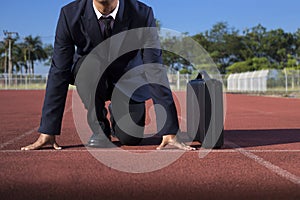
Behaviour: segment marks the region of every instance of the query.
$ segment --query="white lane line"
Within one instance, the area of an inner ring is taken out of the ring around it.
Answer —
[[[273,150],[271,149],[260,150],[258,149],[252,149],[247,150],[247,151],[255,153],[300,153],[300,149],[298,150],[290,150],[276,149],[278,150],[274,149]],[[237,153],[237,151],[233,149],[223,149],[213,150],[206,149],[202,150],[198,150],[197,152],[204,152],[221,153]]]
[[[259,164],[263,166],[276,174],[289,181],[297,185],[300,185],[300,177],[293,174],[288,171],[281,168],[275,165],[268,161],[267,161],[251,152],[248,150],[242,148],[236,144],[231,142],[229,142],[231,147],[235,148],[236,151],[253,160]]]
[[[37,132],[37,131],[39,127],[38,125],[37,127],[33,128],[33,129],[26,132],[8,141],[4,143],[0,144],[0,150],[3,149],[9,145],[10,145],[20,140],[25,137],[34,133]],[[64,112],[66,113],[70,111],[72,107],[70,107]]]
[[[23,152],[30,153],[40,153],[59,152],[63,152],[61,153],[68,152],[116,152],[123,151],[119,149],[72,149],[74,150],[68,149],[64,149],[64,148],[61,150],[47,149],[43,150],[31,151],[11,150],[0,150],[0,153],[19,153]],[[247,152],[256,153],[300,153],[300,150],[246,150]],[[211,150],[213,151],[205,150],[199,150],[195,151],[187,152],[188,153],[194,153],[192,152],[198,153],[202,151],[206,152],[215,153],[240,153],[239,150]],[[126,151],[139,153],[145,153],[153,151],[157,151],[155,150],[130,150],[126,149],[128,150],[123,150]],[[170,153],[175,153],[182,152],[182,150],[171,149],[169,150],[165,150],[159,151],[163,153],[165,152]]]
[[[4,143],[0,145],[0,149],[2,149],[9,145],[14,143],[20,140],[26,136],[31,134],[37,131],[39,127],[35,127],[35,128],[22,134],[22,135],[16,137],[12,139],[7,142]]]

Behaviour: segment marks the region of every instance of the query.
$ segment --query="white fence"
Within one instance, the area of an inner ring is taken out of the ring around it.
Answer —
[[[261,70],[263,71],[247,72],[248,73],[232,74],[228,76],[223,75],[224,91],[233,92],[257,93],[274,92],[286,92],[295,92],[300,93],[300,70]],[[26,76],[22,75],[14,75],[10,80],[7,75],[0,74],[0,89],[45,89],[47,80],[47,75],[40,75],[33,77]],[[186,90],[186,85],[191,79],[195,77],[188,74],[168,74],[170,85],[172,90],[178,91],[182,91]]]
[[[191,75],[189,74],[182,74],[178,73],[176,74],[168,74],[168,77],[171,89],[174,90],[178,91],[185,90],[186,90],[187,84],[191,79]]]
[[[265,70],[250,72],[230,74],[227,79],[227,91],[232,92],[261,92],[259,93],[268,92],[300,92],[300,70],[289,70],[285,69],[283,70]]]
[[[33,77],[26,76],[20,75],[15,75],[14,77],[10,78],[6,75],[4,74],[0,75],[0,89],[4,90],[13,89],[41,89],[45,89],[46,87],[47,79],[47,75],[41,75]],[[182,90],[186,90],[186,86],[189,81],[190,81],[192,76],[188,74],[182,74],[176,73],[178,74],[168,74],[168,77],[170,82],[170,86],[172,90],[177,90],[175,91]]]
[[[227,78],[227,90],[230,91],[250,92],[266,92],[267,90],[267,82],[268,78],[269,70],[263,70],[261,71],[248,72],[244,73],[232,74]]]

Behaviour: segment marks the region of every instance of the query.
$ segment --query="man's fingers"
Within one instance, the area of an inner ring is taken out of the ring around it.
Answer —
[[[54,141],[53,148],[56,150],[61,150],[63,148],[61,147],[55,142]]]
[[[188,151],[195,151],[196,149],[196,148],[189,146],[185,146],[185,150]]]
[[[24,151],[32,150],[36,150],[40,149],[43,145],[39,145],[35,143],[30,145],[29,145],[25,147],[22,147],[21,150]]]
[[[189,151],[191,151],[196,150],[196,149],[190,146],[186,145],[186,144],[181,142],[175,141],[176,142],[169,144],[176,147],[182,150]]]
[[[31,145],[28,146],[24,147],[21,148],[22,151],[27,151],[31,149]]]
[[[37,150],[42,148],[42,147],[47,145],[47,143],[43,144],[36,145],[38,144],[32,144],[25,147],[22,147],[21,149],[22,151]],[[60,147],[56,142],[52,144],[52,145],[55,150],[60,150],[63,148],[61,147]]]
[[[168,143],[164,141],[162,141],[162,143],[155,149],[160,150],[162,150],[166,145],[167,147]]]
[[[32,150],[36,150],[40,149],[45,146],[47,145],[51,145],[55,150],[61,150],[62,148],[56,143],[55,136],[45,135],[46,134],[41,134],[39,138],[38,137],[37,141],[32,144],[21,148],[21,150],[25,151]]]
[[[197,149],[190,146],[185,144],[186,143],[179,142],[176,140],[171,140],[169,141],[168,142],[164,141],[155,149],[160,150],[161,150],[165,148],[168,145],[173,146],[179,149],[187,151],[194,151]]]
[[[184,148],[184,150],[191,151],[193,151],[197,149],[195,148],[190,146],[184,143],[180,143]]]

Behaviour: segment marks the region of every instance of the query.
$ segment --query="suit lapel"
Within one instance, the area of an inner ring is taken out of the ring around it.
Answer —
[[[126,33],[122,34],[120,34],[119,33],[126,31],[129,29],[129,25],[131,20],[126,11],[125,12],[126,7],[125,4],[125,0],[119,0],[120,4],[118,14],[117,12],[116,21],[115,19],[112,35],[113,35],[119,34],[118,36],[118,38],[117,36],[118,41],[111,41],[111,48],[112,52],[119,54],[119,51],[124,41],[125,36],[126,38]]]
[[[96,46],[103,41],[103,39],[98,21],[95,13],[93,7],[92,0],[88,0],[86,6],[84,14],[81,18],[85,28],[88,36],[89,36],[93,46],[95,47]]]
[[[86,31],[86,33],[89,37],[91,41],[93,47],[95,47],[99,44],[104,41],[103,37],[101,33],[100,27],[93,7],[92,0],[87,0],[87,2],[84,14],[81,18],[83,24]],[[121,32],[129,30],[129,26],[131,19],[125,11],[126,8],[125,4],[125,0],[119,0],[120,2],[119,10],[118,11],[112,32],[112,35],[115,35]],[[113,48],[111,47],[112,48],[114,52],[118,52],[122,45],[124,38],[127,34],[122,34],[118,37],[118,41],[116,41],[112,42]]]
[[[113,35],[116,34],[120,33],[120,32],[128,30],[129,22],[129,16],[126,15],[124,11],[125,11],[125,4],[124,0],[119,0],[120,3],[119,8],[114,25],[113,30]]]

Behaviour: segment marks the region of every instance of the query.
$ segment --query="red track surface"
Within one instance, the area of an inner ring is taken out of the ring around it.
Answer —
[[[227,95],[227,111],[225,127],[225,147],[220,150],[215,150],[202,159],[199,158],[199,151],[186,153],[173,163],[158,171],[137,174],[120,172],[102,164],[89,153],[83,145],[75,129],[72,111],[65,113],[62,134],[58,139],[59,144],[65,147],[62,151],[45,150],[28,152],[19,151],[20,147],[34,141],[37,136],[35,130],[39,123],[44,91],[0,91],[0,133],[0,199],[173,199],[300,199],[300,99],[291,99],[247,96],[243,95]],[[159,141],[151,141],[139,147],[123,147],[128,150],[145,150],[141,153],[147,153],[147,150],[153,150]],[[177,151],[170,150],[159,152],[167,157]],[[185,94],[177,93],[177,99],[181,102]],[[71,107],[71,94],[67,103],[67,108]],[[162,162],[164,160],[154,160],[148,165]],[[181,111],[180,116],[184,119],[186,114]],[[185,104],[181,103],[181,108],[185,111]],[[111,154],[114,150],[107,150],[107,155]]]

